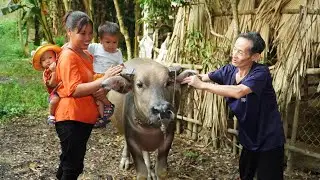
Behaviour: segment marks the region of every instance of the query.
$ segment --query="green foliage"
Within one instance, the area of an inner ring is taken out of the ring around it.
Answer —
[[[205,37],[203,35],[200,31],[191,31],[187,33],[186,38],[186,43],[184,47],[183,52],[181,56],[183,60],[182,61],[181,63],[194,64],[202,64],[203,67],[205,71],[215,69],[223,65],[227,64],[228,60],[226,57],[220,58],[216,57],[217,52],[221,52],[226,48],[221,46],[220,46],[212,42]]]
[[[142,9],[142,12],[145,13],[147,12],[148,16],[142,19],[144,21],[152,26],[154,23],[159,22],[165,22],[169,20],[169,16],[171,12],[171,0],[139,0],[140,5]]]
[[[169,16],[174,14],[174,7],[187,5],[188,4],[186,0],[138,0],[138,4],[139,3],[143,13],[147,13],[149,15],[148,16],[141,19],[143,21],[147,23],[151,26],[155,24],[159,25],[164,24],[169,24]]]
[[[65,37],[64,36],[60,36],[55,38],[54,37],[55,44],[61,47],[65,44]]]
[[[0,24],[0,35],[1,33],[0,40],[0,45],[1,43],[0,50],[0,62],[4,60],[9,60],[13,58],[20,58],[24,56],[21,48],[20,43],[18,36],[17,28],[17,22],[12,20],[2,20]]]
[[[0,9],[0,16],[9,14],[23,7],[24,6],[13,4],[9,4],[8,6]]]

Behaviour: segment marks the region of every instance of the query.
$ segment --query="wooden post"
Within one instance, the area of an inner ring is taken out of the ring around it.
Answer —
[[[294,146],[296,141],[297,132],[298,126],[299,115],[300,103],[300,99],[297,95],[295,105],[294,119],[292,129],[292,133],[290,141],[290,146]],[[292,169],[292,154],[290,150],[289,149],[288,154],[287,166],[287,170],[289,173]]]
[[[154,31],[153,36],[154,48],[158,48],[158,44],[159,34],[159,28],[156,27]],[[156,59],[159,54],[159,52],[154,51],[153,54],[153,59]]]
[[[181,121],[182,120],[178,119],[178,114],[181,114],[181,111],[179,107],[177,114],[176,115],[176,132],[177,134],[181,134],[180,128],[181,126]]]
[[[304,83],[303,87],[304,91],[304,96],[307,97],[308,97],[308,77],[306,74],[304,81],[303,85]]]
[[[189,93],[188,96],[187,102],[188,108],[187,107],[188,111],[187,117],[191,119],[192,119],[193,109],[193,105],[191,99],[191,97],[193,97],[193,90],[191,90],[192,92]],[[188,137],[192,138],[190,137],[192,137],[193,123],[189,122],[188,121],[187,128],[187,133]]]
[[[194,93],[193,96],[195,100],[192,104],[193,104],[193,110],[192,108],[193,114],[193,120],[194,118],[197,122],[198,121],[197,117],[198,119],[199,110],[195,107],[199,107],[194,104],[196,103],[200,104],[199,99],[197,96],[197,93]],[[198,125],[195,123],[193,123],[192,134],[192,139],[195,140],[197,139],[198,131],[197,133],[198,129]],[[200,93],[199,91],[198,93]]]

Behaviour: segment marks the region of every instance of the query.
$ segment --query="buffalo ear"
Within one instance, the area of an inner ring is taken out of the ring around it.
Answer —
[[[119,76],[113,76],[103,81],[101,85],[104,89],[117,91],[118,92],[124,94],[132,90],[132,83],[123,77]]]
[[[185,70],[179,74],[176,78],[176,82],[179,83],[180,83],[184,80],[183,79],[189,76],[196,75],[197,75],[200,73],[196,70],[192,70],[188,69],[186,70]]]

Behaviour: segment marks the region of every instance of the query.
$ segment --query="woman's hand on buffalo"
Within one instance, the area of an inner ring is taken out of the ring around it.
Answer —
[[[120,75],[121,70],[122,72],[123,67],[122,65],[118,65],[116,66],[112,66],[106,71],[104,76],[103,79],[106,79],[113,76]]]

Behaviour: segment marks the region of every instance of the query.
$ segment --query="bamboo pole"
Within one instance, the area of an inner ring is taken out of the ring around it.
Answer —
[[[201,104],[201,102],[199,102],[200,100],[199,96],[198,98],[199,93],[202,93],[198,90],[199,91],[195,90],[198,93],[194,93],[194,99],[193,106],[194,104],[193,112],[193,116],[194,120],[199,121],[198,119],[199,115],[198,117],[199,113],[199,109],[196,107],[200,106],[195,104]],[[192,139],[195,140],[197,139],[198,133],[198,126],[197,124],[199,123],[193,123],[192,135]]]
[[[126,45],[127,49],[127,56],[128,60],[131,59],[132,59],[132,55],[130,39],[127,28],[125,26],[123,21],[122,16],[119,5],[118,0],[113,0],[116,11],[117,17],[119,24],[121,33],[124,35]]]
[[[306,74],[309,75],[315,75],[320,74],[320,68],[309,68],[306,70]]]
[[[201,65],[187,64],[174,63],[170,64],[172,65],[176,66],[174,65],[180,66],[185,69],[193,69],[200,70],[204,67]]]
[[[70,2],[69,4],[68,0],[63,0],[64,8],[65,8],[65,12],[68,12],[70,9]]]
[[[286,144],[285,147],[287,149],[294,152],[300,153],[307,156],[313,157],[319,159],[320,159],[320,154],[318,153],[311,152],[307,150],[299,148],[296,147],[288,144]]]
[[[237,145],[236,147],[237,143],[237,137],[235,136],[233,136],[233,142],[232,140],[233,144],[233,155],[235,156],[237,153]],[[237,124],[237,119],[234,115],[233,120],[234,123],[233,128],[235,129],[232,129],[238,133],[237,130],[238,122]]]
[[[158,44],[160,43],[158,43],[159,35],[159,28],[156,27],[154,31],[153,36],[154,48],[158,48]],[[156,57],[157,57],[159,53],[156,51],[154,51],[153,54],[153,58],[156,59]]]
[[[192,119],[193,111],[192,112],[193,106],[193,104],[191,98],[193,95],[193,91],[189,93],[188,96],[187,103],[189,107],[188,106],[188,111],[187,115],[188,119]],[[187,133],[188,137],[192,137],[192,131],[193,127],[192,125],[193,123],[188,121],[187,126]]]
[[[181,126],[181,120],[183,120],[183,116],[182,118],[177,117],[180,115],[176,115],[176,132],[177,134],[181,134],[180,128]],[[180,108],[178,112],[177,114],[180,114]]]
[[[238,134],[238,130],[230,129],[231,128],[227,129],[227,132],[235,136],[238,136],[239,132]]]

